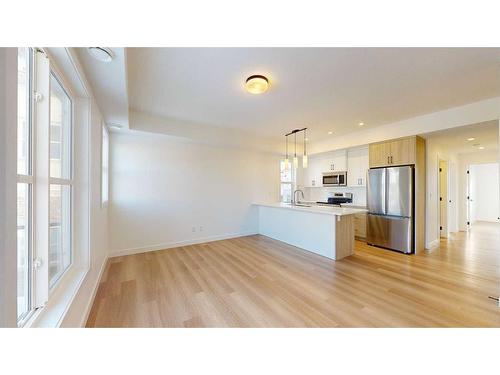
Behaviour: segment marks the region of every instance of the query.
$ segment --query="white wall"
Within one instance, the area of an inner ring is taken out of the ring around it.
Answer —
[[[110,246],[114,255],[162,248],[257,232],[257,211],[251,207],[252,202],[263,201],[277,201],[279,197],[279,157],[271,154],[225,147],[218,147],[186,141],[180,141],[168,136],[136,132],[124,134],[112,133],[111,140]]]
[[[16,165],[17,95],[17,48],[0,48],[0,327],[17,327],[17,306],[16,285],[17,281],[16,226]]]
[[[472,224],[476,221],[498,222],[499,212],[499,197],[498,193],[499,175],[499,170],[498,163],[487,163],[483,164],[478,164],[470,165],[470,184],[471,192],[474,191],[471,195],[471,203],[474,207],[475,216],[470,218]]]
[[[458,187],[459,229],[463,231],[467,230],[467,179],[467,171],[470,165],[474,164],[493,163],[498,162],[499,155],[497,150],[487,151],[483,151],[459,155],[458,172]]]
[[[90,118],[90,145],[89,176],[88,185],[90,202],[89,213],[90,211],[89,228],[89,258],[88,271],[81,285],[65,315],[61,325],[63,327],[79,327],[85,324],[99,283],[101,274],[104,269],[108,255],[108,211],[107,207],[101,207],[101,154],[102,132],[101,127],[102,121],[102,117],[98,107],[93,99],[90,106],[91,115]]]

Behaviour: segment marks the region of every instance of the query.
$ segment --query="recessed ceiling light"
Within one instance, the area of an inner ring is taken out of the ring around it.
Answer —
[[[486,148],[484,146],[480,146],[479,149],[482,150]]]
[[[265,76],[261,75],[253,75],[249,77],[248,77],[245,82],[245,87],[248,92],[254,94],[261,94],[267,91],[269,87],[269,82],[267,78]]]
[[[360,126],[364,126],[364,122],[360,122],[358,125]]]
[[[467,138],[467,141],[473,141],[476,139],[473,137],[469,137],[471,138]]]
[[[110,49],[106,47],[88,47],[88,53],[93,57],[98,60],[102,62],[110,62],[114,59],[114,54],[111,49]]]
[[[328,134],[331,135],[334,133],[331,131],[329,131]]]

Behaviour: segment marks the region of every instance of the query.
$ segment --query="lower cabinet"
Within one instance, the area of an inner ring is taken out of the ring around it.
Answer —
[[[366,213],[362,213],[358,214],[354,214],[354,233],[356,238],[362,239],[366,239]]]

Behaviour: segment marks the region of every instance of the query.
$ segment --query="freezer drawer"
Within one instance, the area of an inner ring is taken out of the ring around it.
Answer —
[[[412,220],[411,218],[401,217],[392,217],[368,214],[367,217],[367,243],[377,246],[399,251],[405,253],[414,253],[413,229]]]

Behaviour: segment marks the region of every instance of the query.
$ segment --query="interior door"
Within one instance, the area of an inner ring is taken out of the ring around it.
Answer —
[[[448,167],[446,161],[440,160],[439,163],[439,196],[440,218],[440,237],[448,237],[447,233],[448,207]]]

